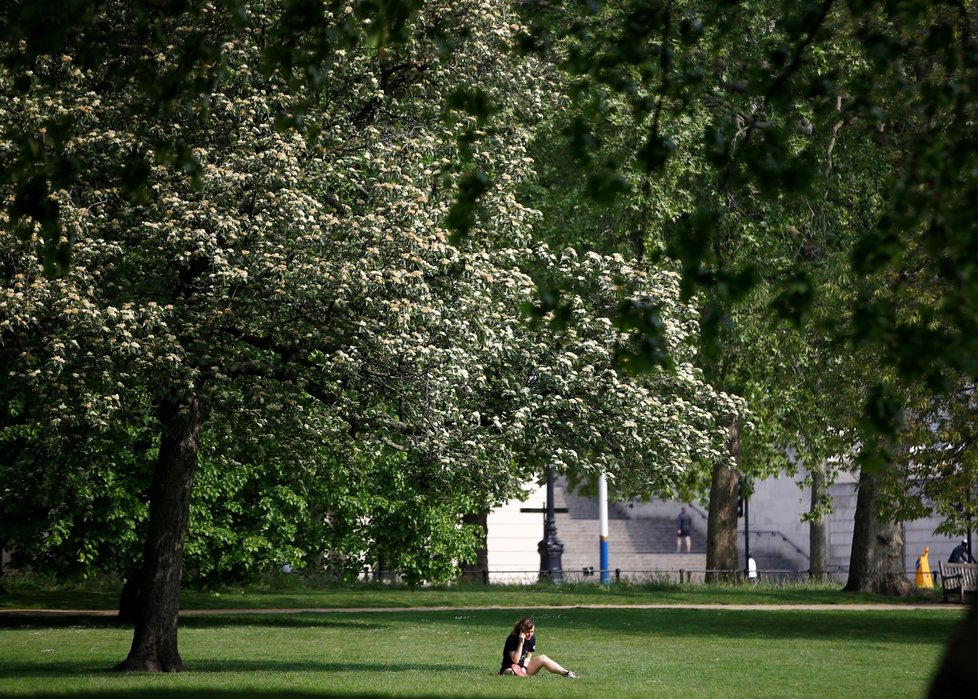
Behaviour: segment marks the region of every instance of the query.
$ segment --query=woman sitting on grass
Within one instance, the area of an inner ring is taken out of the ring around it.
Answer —
[[[504,646],[502,664],[499,674],[520,676],[535,675],[542,667],[550,672],[571,678],[578,677],[574,672],[566,669],[545,655],[532,657],[536,643],[534,622],[530,617],[525,617],[516,622],[511,634],[507,638]]]

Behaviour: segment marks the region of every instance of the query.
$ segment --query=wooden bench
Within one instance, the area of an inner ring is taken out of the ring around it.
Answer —
[[[939,571],[943,592],[943,601],[947,602],[949,592],[958,592],[961,604],[965,601],[965,592],[978,592],[978,564],[970,563],[949,563],[939,562]]]

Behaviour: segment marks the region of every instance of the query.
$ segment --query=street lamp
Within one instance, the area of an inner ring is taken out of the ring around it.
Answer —
[[[544,516],[544,536],[538,545],[538,551],[540,555],[540,570],[539,577],[541,581],[549,580],[558,583],[563,582],[562,571],[562,555],[564,546],[558,537],[555,516],[556,512],[567,512],[567,508],[554,508],[554,474],[552,468],[547,468],[547,494],[544,508],[521,508],[521,512],[542,512]]]
[[[738,505],[738,515],[742,515],[744,519],[745,557],[745,579],[750,579],[750,561],[751,557],[750,550],[749,517],[750,483],[747,477],[742,475],[738,487],[739,492]]]
[[[537,544],[541,559],[541,580],[547,575],[554,582],[558,583],[562,582],[562,554],[565,547],[557,536],[557,530],[555,518],[554,495],[554,476],[552,467],[547,470],[547,495],[544,528],[544,538]]]

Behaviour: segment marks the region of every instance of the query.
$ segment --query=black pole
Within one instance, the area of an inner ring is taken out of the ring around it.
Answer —
[[[549,580],[556,583],[562,582],[562,554],[564,547],[557,536],[554,506],[554,476],[552,467],[547,469],[547,492],[546,509],[544,525],[544,537],[537,547],[541,557],[540,576],[541,581]]]
[[[750,555],[749,518],[749,494],[745,486],[743,493],[744,532],[745,540],[745,577],[749,582],[750,578]]]
[[[969,562],[975,560],[972,547],[972,521],[970,513],[967,519],[967,554],[969,558]],[[969,490],[967,498],[967,502],[969,509],[969,514],[972,499],[970,489]]]

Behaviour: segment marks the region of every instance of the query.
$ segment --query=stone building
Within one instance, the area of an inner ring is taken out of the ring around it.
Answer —
[[[692,553],[676,554],[676,519],[682,502],[655,500],[644,503],[609,503],[609,568],[624,579],[679,579],[702,580],[706,567],[707,512],[704,506],[694,503],[686,505],[693,519]],[[806,579],[809,568],[809,525],[800,519],[810,506],[810,490],[800,487],[795,477],[783,476],[756,483],[749,507],[750,549],[763,579]],[[537,547],[543,536],[543,514],[520,512],[524,509],[543,509],[546,488],[527,483],[527,501],[510,501],[490,513],[487,523],[490,582],[532,582],[538,579],[540,558]],[[586,569],[599,570],[599,528],[597,499],[568,493],[565,482],[558,480],[555,489],[555,506],[568,508],[568,512],[556,514],[558,536],[564,546],[562,561],[565,580],[596,579]],[[832,580],[842,583],[847,579],[856,503],[856,479],[847,473],[829,488],[834,510],[826,519],[827,567]],[[959,539],[933,534],[940,520],[934,517],[904,523],[904,568],[912,581],[917,559],[928,546],[931,569],[937,571],[937,561],[945,561]],[[744,562],[744,520],[740,518],[738,542],[742,566]]]

